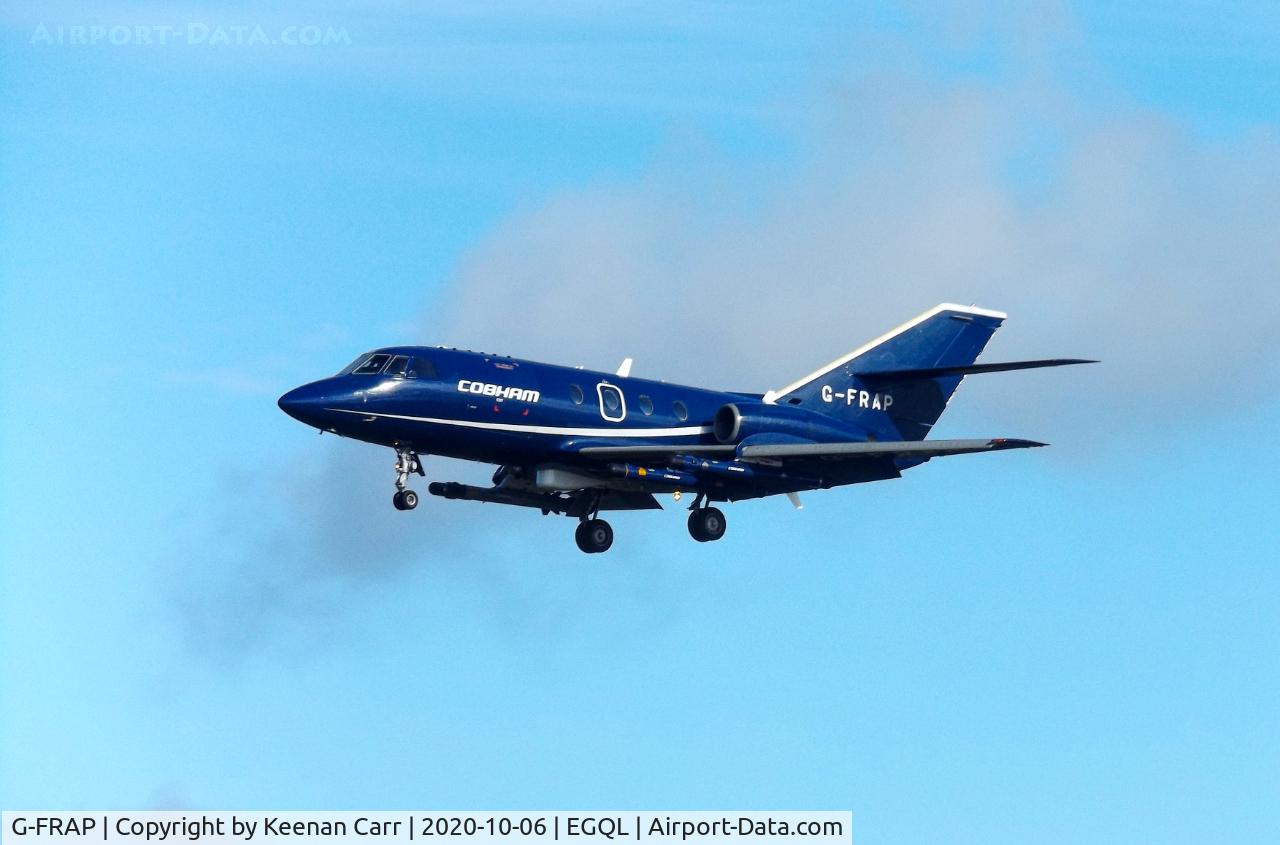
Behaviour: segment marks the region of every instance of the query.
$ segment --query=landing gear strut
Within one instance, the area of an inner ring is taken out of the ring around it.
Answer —
[[[418,501],[418,494],[414,491],[406,488],[408,478],[411,473],[426,476],[416,452],[396,447],[397,456],[395,468],[397,474],[395,484],[396,492],[393,496],[393,505],[398,510],[411,510],[417,507]]]

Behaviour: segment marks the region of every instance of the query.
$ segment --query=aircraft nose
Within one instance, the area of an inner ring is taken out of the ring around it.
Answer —
[[[291,416],[294,416],[294,410],[298,405],[300,401],[298,394],[300,390],[296,388],[282,395],[278,400],[278,405],[280,409]]]
[[[277,403],[281,410],[293,418],[305,423],[311,424],[319,412],[323,411],[325,399],[322,392],[318,390],[314,384],[307,384],[287,392],[279,398]]]

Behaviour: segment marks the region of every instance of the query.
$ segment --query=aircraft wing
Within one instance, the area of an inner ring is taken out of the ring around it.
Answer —
[[[1034,441],[1004,438],[989,439],[940,440],[930,441],[889,441],[746,445],[741,448],[739,457],[744,460],[779,459],[830,460],[837,461],[876,458],[928,458],[952,455],[1044,446],[1048,444]]]
[[[636,459],[689,455],[737,457],[745,461],[762,460],[825,460],[838,461],[879,458],[928,458],[951,455],[1045,446],[1042,442],[1008,438],[951,440],[801,443],[746,445],[739,448],[732,445],[632,445],[583,447],[578,454],[600,458]]]

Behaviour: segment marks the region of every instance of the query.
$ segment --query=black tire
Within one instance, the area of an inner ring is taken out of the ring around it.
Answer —
[[[406,489],[399,494],[401,501],[403,510],[412,510],[417,507],[419,500],[418,494],[412,490]]]
[[[727,522],[723,514],[719,509],[712,507],[696,509],[690,513],[688,524],[689,531],[692,537],[699,542],[710,542],[715,541],[723,537],[727,528]]]
[[[580,550],[590,554],[606,552],[611,546],[613,541],[613,531],[609,523],[600,519],[594,519],[580,523],[575,532],[575,539]]]
[[[404,491],[397,491],[393,496],[393,504],[396,509],[402,511],[406,509],[404,502]]]
[[[689,533],[697,542],[706,542],[706,538],[702,530],[700,515],[700,510],[690,511],[687,524]]]

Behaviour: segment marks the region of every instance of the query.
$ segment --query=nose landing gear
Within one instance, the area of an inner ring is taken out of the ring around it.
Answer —
[[[397,491],[393,496],[393,504],[397,510],[412,510],[418,505],[418,496],[416,492],[410,489],[405,490]]]
[[[426,477],[417,453],[407,449],[397,448],[396,452],[397,456],[395,468],[397,474],[395,484],[396,492],[393,496],[393,505],[398,510],[411,510],[417,507],[418,501],[418,494],[414,491],[407,488],[408,476],[413,473]]]

